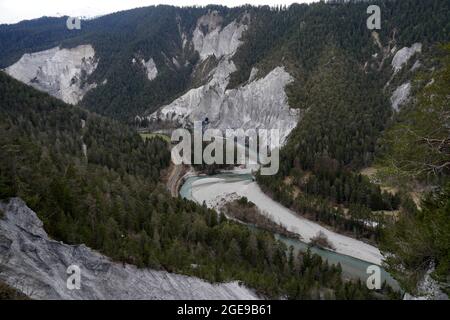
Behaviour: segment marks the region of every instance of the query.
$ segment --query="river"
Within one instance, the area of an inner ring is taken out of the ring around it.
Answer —
[[[206,202],[209,207],[214,207],[218,199],[222,199],[231,193],[235,193],[241,196],[245,196],[262,210],[269,214],[272,220],[282,224],[290,231],[300,234],[304,240],[308,240],[318,230],[326,230],[327,236],[337,248],[336,252],[311,246],[311,251],[326,260],[331,264],[341,264],[344,278],[359,279],[365,282],[368,276],[366,272],[368,266],[375,264],[381,265],[381,255],[377,249],[358,240],[334,233],[313,222],[297,216],[288,209],[275,202],[261,191],[251,175],[247,173],[222,173],[217,175],[207,176],[191,176],[186,178],[180,189],[180,196],[200,203]],[[306,251],[309,247],[306,242],[276,234],[276,238],[288,246],[293,246],[294,251]],[[381,282],[385,281],[395,289],[399,289],[398,283],[381,267]]]

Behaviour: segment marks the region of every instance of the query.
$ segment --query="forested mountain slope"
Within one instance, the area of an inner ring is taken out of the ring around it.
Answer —
[[[377,164],[380,169],[379,178],[405,193],[421,188],[425,190],[423,200],[419,204],[419,210],[410,205],[405,205],[397,222],[389,225],[383,233],[382,249],[388,253],[387,263],[392,273],[396,275],[405,288],[415,292],[414,286],[427,272],[441,283],[444,291],[449,294],[450,254],[450,90],[450,44],[438,48],[436,55],[428,62],[434,67],[419,73],[413,82],[416,98],[403,108],[394,122],[385,132],[380,142],[381,149],[378,155]]]
[[[168,147],[161,139],[153,139],[143,142],[139,136],[122,124],[99,116],[74,106],[70,106],[20,83],[5,74],[0,72],[0,143],[2,150],[0,157],[0,198],[19,196],[38,214],[50,236],[71,244],[83,243],[117,260],[137,265],[197,276],[212,281],[240,280],[264,295],[272,297],[308,298],[319,297],[344,299],[373,297],[371,292],[362,284],[342,281],[340,268],[323,263],[319,257],[312,254],[286,255],[286,247],[275,240],[272,234],[248,229],[244,226],[227,220],[212,210],[189,201],[170,197],[169,193],[158,182],[160,172],[168,163]],[[82,142],[87,144],[87,158],[82,153]],[[83,129],[81,119],[86,121]]]
[[[228,87],[232,88],[248,80],[253,66],[258,69],[257,77],[262,77],[276,66],[285,66],[287,70],[296,80],[289,91],[291,107],[307,107],[308,100],[304,90],[305,84],[314,74],[320,60],[330,49],[335,48],[347,57],[345,62],[362,68],[367,63],[377,66],[374,78],[389,77],[383,73],[383,66],[387,66],[391,57],[383,50],[390,44],[398,50],[417,42],[427,45],[449,39],[449,3],[444,0],[423,1],[419,0],[393,1],[381,0],[373,3],[381,6],[383,25],[375,41],[366,25],[366,3],[360,2],[340,4],[334,3],[316,3],[309,5],[293,5],[288,8],[253,7],[247,6],[232,9],[219,6],[210,6],[203,8],[179,8],[167,6],[148,7],[121,12],[82,22],[81,30],[66,30],[66,18],[47,18],[0,26],[0,68],[5,68],[17,62],[23,54],[36,52],[57,47],[75,49],[81,45],[90,45],[94,51],[97,65],[92,73],[75,75],[79,87],[91,86],[83,98],[83,104],[96,112],[131,122],[136,115],[147,114],[170,102],[190,88],[198,86],[198,71],[204,69],[203,58],[218,44],[221,32],[226,33],[232,23],[242,21],[247,27],[241,38],[242,43],[232,60],[236,65],[236,71],[231,77]],[[207,51],[198,52],[198,44],[201,39],[209,43]],[[148,77],[148,67],[156,68],[157,75],[153,80]],[[212,19],[207,16],[212,13],[216,16]]]
[[[297,276],[315,268],[327,268],[317,260],[303,269],[302,262],[285,258],[283,249],[267,233],[256,233],[217,217],[213,211],[179,199],[170,199],[159,183],[160,172],[169,165],[169,153],[164,141],[156,139],[143,143],[128,125],[148,130],[190,125],[194,121],[209,118],[214,128],[280,128],[284,144],[280,154],[280,171],[274,176],[257,176],[258,183],[267,194],[293,211],[337,231],[381,246],[390,257],[387,265],[402,281],[407,289],[413,291],[418,279],[432,266],[441,280],[448,275],[448,193],[448,102],[447,51],[441,47],[450,42],[450,2],[446,0],[377,0],[370,3],[381,6],[382,28],[373,32],[366,27],[368,3],[364,1],[336,1],[271,8],[246,6],[234,8],[215,6],[188,8],[161,6],[135,9],[84,21],[80,30],[66,30],[66,18],[43,18],[0,27],[0,68],[20,80],[67,102],[84,107],[70,106],[23,86],[1,73],[1,159],[0,192],[3,197],[20,196],[41,218],[50,234],[69,243],[83,242],[117,260],[199,276],[214,281],[238,279],[268,295],[309,296],[326,283],[325,279],[299,280]],[[336,297],[355,297],[356,291],[343,290],[340,280],[330,284]],[[339,270],[323,271],[331,277],[338,275]],[[411,240],[419,229],[421,236],[417,243]],[[368,294],[359,287],[358,294]]]

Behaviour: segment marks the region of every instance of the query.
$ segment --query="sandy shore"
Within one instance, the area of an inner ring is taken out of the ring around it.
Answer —
[[[336,249],[336,252],[350,256],[379,265],[380,265],[383,257],[378,248],[358,240],[337,233],[329,230],[323,227],[318,224],[299,216],[292,211],[271,199],[270,197],[263,193],[257,183],[250,180],[238,181],[228,181],[224,178],[218,177],[212,177],[198,180],[192,183],[192,198],[199,203],[205,202],[209,207],[216,207],[220,200],[226,199],[233,194],[247,197],[249,201],[254,202],[260,210],[266,212],[272,220],[283,225],[288,230],[298,234],[307,242],[320,231],[324,232],[328,239]]]

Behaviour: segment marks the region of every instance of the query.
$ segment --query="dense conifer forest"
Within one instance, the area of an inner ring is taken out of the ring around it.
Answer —
[[[159,6],[129,10],[85,21],[81,30],[70,32],[64,27],[66,18],[43,18],[11,25],[0,25],[0,69],[9,66],[24,54],[59,46],[69,48],[88,43],[94,47],[99,64],[87,83],[105,83],[89,91],[78,106],[71,106],[15,81],[0,70],[0,199],[19,196],[38,214],[52,238],[72,244],[84,243],[117,261],[200,277],[213,282],[239,280],[267,297],[298,299],[330,298],[345,299],[399,298],[389,287],[373,293],[362,283],[343,280],[340,266],[331,266],[310,252],[296,256],[268,231],[254,230],[232,221],[203,205],[170,196],[162,182],[170,161],[170,146],[160,137],[144,140],[136,133],[135,116],[149,114],[200,84],[202,75],[195,74],[200,55],[190,46],[184,46],[182,37],[195,29],[198,18],[212,10],[217,10],[226,24],[247,14],[251,18],[240,46],[232,59],[236,67],[230,78],[228,89],[245,85],[253,68],[258,70],[256,77],[262,77],[277,66],[284,66],[295,79],[285,88],[289,106],[300,111],[300,120],[280,152],[280,171],[274,176],[255,175],[264,192],[296,213],[336,231],[378,246],[387,257],[384,265],[408,292],[415,293],[417,284],[428,270],[433,269],[433,277],[448,285],[450,270],[449,100],[450,78],[450,2],[446,0],[375,0],[383,12],[383,28],[375,32],[366,29],[367,5],[364,1],[334,1],[305,5],[226,8],[222,6],[182,8]],[[410,80],[413,59],[394,78],[389,53],[417,42],[422,44],[420,72]],[[412,82],[412,98],[397,113],[389,101],[393,88],[407,81]],[[151,56],[158,68],[158,77],[149,82],[144,71],[130,64],[133,58],[148,60]],[[211,174],[224,166],[199,166],[195,168]],[[10,289],[0,284],[0,295],[12,295]],[[365,169],[375,170],[375,175],[364,174]],[[176,63],[167,57],[178,57]]]
[[[183,8],[161,5],[124,11],[89,20],[83,21],[81,30],[70,31],[65,28],[66,18],[43,18],[11,25],[0,25],[0,68],[7,67],[16,61],[25,53],[48,49],[58,45],[69,48],[88,43],[93,45],[99,65],[88,82],[100,83],[108,78],[107,84],[98,87],[87,94],[82,103],[88,109],[107,116],[133,123],[136,115],[154,111],[158,107],[169,102],[196,84],[190,77],[199,55],[191,48],[183,48],[182,33],[190,34],[194,29],[198,18],[212,10],[217,10],[224,19],[224,25],[248,12],[253,22],[249,24],[249,29],[243,36],[243,44],[233,58],[238,70],[231,77],[229,88],[247,81],[252,67],[257,66],[265,73],[271,67],[282,64],[288,65],[296,80],[290,89],[291,107],[305,107],[312,97],[306,94],[310,77],[314,77],[315,70],[323,61],[328,52],[335,50],[353,64],[363,65],[367,57],[378,48],[366,26],[366,3],[357,1],[352,1],[344,4],[334,3],[295,4],[289,7],[245,6],[230,8],[215,5]],[[394,38],[398,46],[409,45],[417,41],[426,41],[432,43],[449,40],[450,29],[449,2],[444,0],[406,0],[402,1],[379,0],[372,2],[382,7],[384,26],[379,32],[380,43],[386,44]],[[129,67],[133,58],[147,58],[153,57],[158,68],[158,77],[153,81],[147,81],[144,73]],[[176,55],[180,68],[166,59]]]
[[[360,282],[343,281],[340,266],[330,266],[319,257],[308,252],[294,256],[268,232],[250,230],[239,224],[228,221],[214,211],[186,200],[172,198],[159,181],[159,174],[168,164],[168,146],[158,138],[144,141],[130,129],[119,123],[66,104],[22,84],[0,72],[0,131],[0,143],[2,150],[0,158],[0,195],[3,200],[18,195],[35,211],[44,222],[45,229],[53,238],[73,244],[83,243],[117,260],[137,265],[197,276],[212,281],[240,280],[267,297],[359,299],[397,296],[387,286],[382,289],[383,295],[375,295]],[[87,145],[87,158],[81,153],[83,140]],[[87,122],[82,130],[81,119]]]

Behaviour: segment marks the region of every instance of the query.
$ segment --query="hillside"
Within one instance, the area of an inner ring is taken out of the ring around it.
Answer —
[[[239,39],[239,34],[231,35],[233,22],[246,26],[241,39],[242,43],[233,59],[236,69],[230,80],[229,88],[233,88],[249,79],[252,68],[259,69],[258,77],[262,77],[276,66],[284,65],[296,80],[289,91],[291,107],[300,107],[306,103],[303,89],[309,78],[314,76],[320,58],[332,48],[342,51],[348,61],[355,66],[363,67],[366,62],[379,68],[387,65],[390,58],[384,50],[387,45],[399,49],[417,42],[429,44],[449,40],[449,3],[443,0],[422,1],[418,0],[397,1],[383,0],[373,2],[382,8],[384,24],[377,37],[378,43],[371,37],[371,31],[366,28],[366,7],[365,3],[294,5],[288,8],[250,7],[229,8],[218,6],[210,6],[203,8],[179,8],[168,6],[148,7],[121,12],[90,20],[83,21],[81,30],[69,31],[65,26],[65,18],[47,18],[0,26],[0,68],[9,67],[19,60],[23,54],[39,52],[57,47],[76,50],[81,45],[91,45],[96,67],[87,72],[76,75],[77,87],[84,92],[80,96],[83,105],[99,113],[132,122],[136,115],[149,114],[197,85],[199,66],[203,69],[205,54],[210,54],[214,51],[197,51],[200,44],[212,49],[216,44],[225,49],[227,37],[234,36],[235,41]],[[156,68],[157,76],[153,79],[148,78],[148,67]],[[218,50],[216,58],[229,51]],[[215,44],[205,44],[209,41],[220,41]],[[211,18],[211,13],[215,14],[217,18]],[[45,76],[40,82],[46,83]]]
[[[277,7],[259,6],[225,7],[216,5],[181,8],[163,5],[129,10],[82,21],[81,30],[66,30],[66,17],[37,19],[12,25],[0,25],[0,125],[0,198],[20,197],[39,217],[49,235],[70,245],[83,243],[118,262],[193,276],[213,282],[240,281],[266,297],[355,299],[375,297],[360,283],[344,282],[339,266],[330,266],[308,252],[295,257],[269,232],[250,229],[211,209],[207,194],[202,194],[197,203],[169,195],[161,177],[170,164],[170,145],[156,134],[181,127],[192,128],[193,122],[208,120],[208,126],[217,129],[280,129],[280,171],[268,177],[258,173],[240,184],[246,193],[251,184],[287,215],[285,220],[306,224],[352,240],[345,243],[362,243],[384,253],[384,267],[399,281],[405,291],[419,295],[418,285],[426,275],[434,277],[448,294],[450,215],[448,192],[450,160],[449,135],[449,81],[450,5],[449,0],[377,0],[370,3],[381,7],[382,29],[367,29],[367,1],[334,1]],[[219,171],[220,167],[194,166],[208,173]],[[237,168],[230,174],[239,174],[250,168]],[[143,141],[137,132],[154,137]],[[386,289],[383,297],[395,297]],[[293,225],[283,226],[291,232]]]
[[[99,116],[77,107],[70,106],[20,83],[5,74],[0,72],[0,127],[2,132],[0,140],[3,151],[0,158],[0,198],[5,199],[17,196],[23,199],[44,223],[45,230],[52,238],[72,244],[84,244],[103,253],[116,261],[195,276],[214,282],[240,280],[264,296],[300,298],[315,297],[326,292],[328,298],[348,299],[373,296],[362,284],[344,281],[340,275],[340,267],[326,265],[319,257],[308,253],[287,257],[285,246],[274,239],[272,234],[247,228],[217,215],[215,211],[188,201],[172,197],[158,182],[160,170],[167,165],[168,148],[162,139],[151,139],[143,142],[139,135],[120,123]],[[82,138],[87,146],[87,158],[82,152]],[[82,130],[81,119],[87,123]]]

